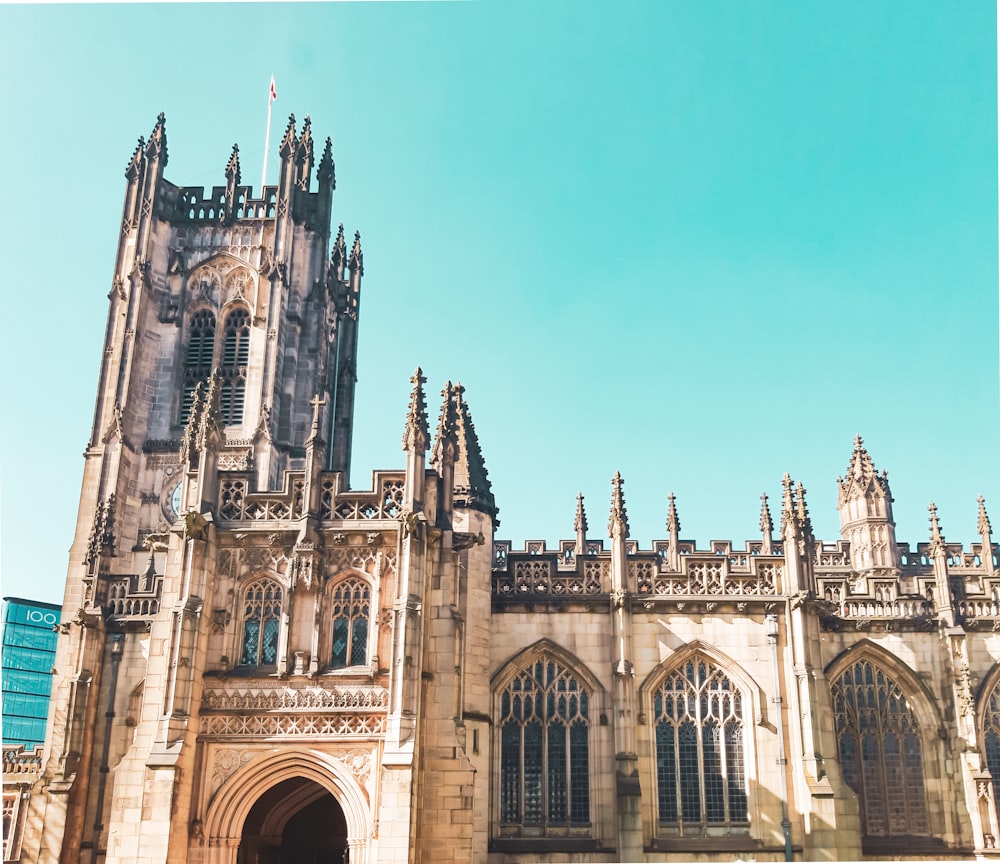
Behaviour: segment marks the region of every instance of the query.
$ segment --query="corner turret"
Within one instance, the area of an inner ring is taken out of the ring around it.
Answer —
[[[886,470],[879,476],[859,434],[854,440],[854,448],[846,476],[838,479],[838,510],[840,514],[842,538],[850,542],[851,565],[855,571],[864,572],[876,569],[898,569],[899,562],[892,511],[892,499]]]

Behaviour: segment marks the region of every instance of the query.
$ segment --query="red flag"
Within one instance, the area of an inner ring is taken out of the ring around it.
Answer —
[[[269,94],[269,104],[274,102],[276,99],[276,92],[274,76],[272,75],[270,83]]]

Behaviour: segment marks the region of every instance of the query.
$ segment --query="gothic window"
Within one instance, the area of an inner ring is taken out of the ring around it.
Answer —
[[[249,666],[274,666],[277,661],[278,637],[282,603],[282,588],[271,579],[264,578],[253,582],[246,590],[244,594],[240,665]]]
[[[542,657],[518,673],[500,694],[498,723],[500,730],[500,820],[502,829],[521,829],[526,833],[544,833],[552,829],[590,826],[589,767],[589,693],[574,674],[554,659]]]
[[[1000,801],[1000,686],[994,686],[987,702],[983,715],[983,739],[987,762],[987,766],[992,776],[994,795],[994,801]]]
[[[659,824],[677,829],[682,834],[702,834],[710,827],[747,827],[748,815],[744,762],[743,717],[743,697],[722,669],[703,656],[694,656],[668,674],[652,695],[656,756],[656,781]]]
[[[249,360],[250,323],[249,312],[244,309],[236,309],[226,317],[220,370],[222,379],[220,407],[223,425],[240,425],[243,420],[247,367]]]
[[[181,425],[186,424],[191,410],[195,390],[198,384],[207,382],[211,374],[214,350],[216,321],[212,311],[203,308],[192,316],[184,365],[180,421]]]
[[[859,795],[863,835],[870,837],[929,834],[920,737],[918,723],[903,691],[887,673],[870,659],[860,659],[838,675],[831,685],[840,759],[846,783]]]
[[[370,587],[363,579],[349,578],[339,583],[333,591],[332,614],[332,643],[331,666],[335,668],[349,666],[362,665],[367,662],[367,653],[370,611]]]

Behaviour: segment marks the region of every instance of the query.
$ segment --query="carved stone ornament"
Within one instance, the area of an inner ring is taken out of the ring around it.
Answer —
[[[195,510],[189,510],[183,517],[186,537],[190,539],[202,541],[207,540],[208,532],[208,523],[204,516]]]

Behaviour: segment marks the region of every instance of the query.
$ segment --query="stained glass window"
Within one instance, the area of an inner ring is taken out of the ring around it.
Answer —
[[[668,674],[652,695],[655,736],[658,819],[661,825],[676,826],[680,833],[701,833],[710,826],[746,826],[748,815],[743,750],[742,696],[722,670],[704,657],[695,656]]]
[[[870,659],[859,659],[836,677],[831,686],[841,765],[846,782],[859,797],[864,836],[929,835],[929,830],[924,785],[919,727],[905,695],[895,680]]]
[[[994,686],[985,707],[983,718],[983,739],[987,762],[987,766],[992,776],[994,796],[994,801],[1000,801],[1000,686]]]
[[[251,584],[246,590],[244,596],[242,642],[240,664],[247,666],[267,666],[276,665],[282,598],[282,588],[271,579],[260,579]]]
[[[340,582],[333,591],[332,605],[333,630],[331,660],[331,666],[338,667],[361,665],[367,663],[367,653],[370,611],[370,589],[367,583],[360,579],[351,578]]]
[[[498,723],[500,727],[500,819],[502,828],[520,827],[543,833],[550,828],[584,827],[590,825],[589,718],[590,694],[574,674],[555,659],[541,658],[519,672],[500,694]]]

